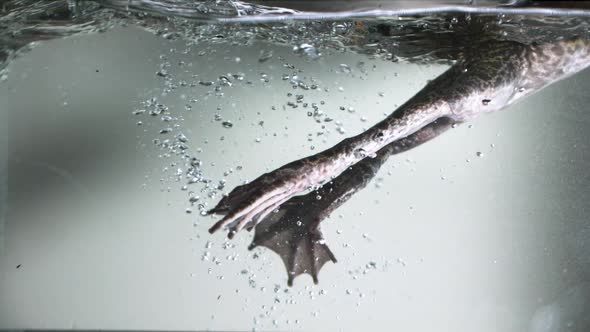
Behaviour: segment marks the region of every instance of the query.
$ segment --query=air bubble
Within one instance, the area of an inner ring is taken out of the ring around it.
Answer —
[[[230,79],[226,76],[223,75],[219,77],[219,82],[221,86],[232,86],[232,83]]]
[[[345,73],[351,73],[351,69],[349,65],[345,64],[340,64],[340,70]]]
[[[354,151],[354,156],[359,159],[363,159],[367,157],[368,155],[367,153],[364,149],[360,148],[355,150]]]
[[[259,57],[258,62],[262,63],[265,62],[273,57],[273,51],[271,50],[264,50],[260,52],[260,56]]]
[[[184,143],[188,142],[188,138],[184,135],[185,134],[179,133],[176,137],[178,141],[179,141],[183,143]]]

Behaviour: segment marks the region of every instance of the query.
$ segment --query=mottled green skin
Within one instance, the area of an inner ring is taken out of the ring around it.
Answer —
[[[349,167],[368,157],[375,157],[382,148],[417,131],[442,118],[448,118],[455,122],[464,122],[481,114],[500,110],[556,81],[566,78],[590,65],[590,41],[582,38],[573,38],[550,43],[527,45],[509,41],[489,41],[466,50],[461,58],[448,70],[432,81],[388,117],[359,135],[345,139],[333,147],[315,155],[289,163],[272,172],[264,174],[250,183],[236,188],[210,212],[226,215],[209,230],[213,232],[223,227],[229,227],[231,236],[245,226],[258,223],[270,213],[292,197],[335,178]]]

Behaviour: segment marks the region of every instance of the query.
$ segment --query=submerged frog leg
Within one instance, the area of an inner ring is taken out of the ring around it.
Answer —
[[[409,135],[440,117],[446,116],[450,114],[448,105],[431,96],[421,104],[415,102],[396,112],[389,119],[358,136],[346,139],[334,147],[316,155],[292,162],[276,170],[261,176],[250,183],[236,188],[216,206],[209,212],[224,214],[224,217],[210,228],[211,233],[234,224],[235,219],[246,218],[239,224],[242,226],[252,221],[256,223],[255,217],[257,213],[274,209],[277,203],[301,193],[311,187],[321,185],[340,174],[347,168],[368,156],[374,155],[379,149],[395,140]]]
[[[419,145],[439,135],[451,127],[452,121],[448,118],[442,118],[409,136],[394,142],[380,150],[375,158],[366,158],[353,167],[348,169],[335,179],[321,188],[306,195],[292,198],[281,206],[277,212],[260,217],[262,222],[256,225],[254,239],[249,247],[251,251],[254,247],[263,246],[277,253],[281,258],[287,270],[289,287],[296,276],[303,274],[309,274],[317,284],[319,271],[329,261],[336,262],[336,258],[325,242],[320,227],[320,223],[354,194],[367,185],[390,155],[403,152]]]
[[[583,39],[576,38],[540,45],[524,45],[516,42],[504,41],[489,42],[465,53],[465,58],[459,61],[444,73],[432,81],[390,116],[361,134],[344,140],[333,147],[315,155],[292,162],[261,176],[250,183],[236,188],[209,212],[225,214],[223,218],[210,228],[211,233],[229,226],[237,226],[231,230],[232,234],[245,226],[251,227],[262,219],[258,215],[264,216],[288,199],[316,186],[320,186],[339,175],[351,166],[368,157],[374,157],[379,150],[391,143],[412,134],[439,118],[447,117],[457,121],[466,121],[480,114],[498,111],[518,100],[539,90],[548,85],[583,69],[590,65],[590,41]]]

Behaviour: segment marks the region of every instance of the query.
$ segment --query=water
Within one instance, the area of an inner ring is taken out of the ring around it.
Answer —
[[[545,16],[507,14],[516,7],[493,7],[489,1],[456,8],[452,14],[436,13],[436,3],[421,3],[429,9],[418,14],[402,2],[387,9],[331,13],[327,7],[288,9],[235,2],[104,1],[102,7],[91,1],[10,1],[3,4],[0,32],[3,80],[0,84],[0,127],[3,133],[2,244],[0,319],[3,328],[259,329],[263,330],[393,328],[413,331],[442,330],[512,331],[587,331],[590,271],[587,210],[590,155],[587,131],[587,73],[581,73],[499,113],[484,116],[412,151],[389,158],[363,190],[355,194],[321,223],[325,242],[339,262],[322,267],[316,287],[308,276],[297,277],[290,289],[280,257],[264,248],[247,251],[253,235],[239,232],[232,241],[206,231],[217,219],[202,215],[232,188],[290,161],[321,151],[381,120],[451,64],[467,48],[499,38],[529,43],[588,32],[587,18],[570,9]],[[331,190],[310,194],[315,205],[329,200]],[[302,219],[289,225],[297,227],[308,221]]]

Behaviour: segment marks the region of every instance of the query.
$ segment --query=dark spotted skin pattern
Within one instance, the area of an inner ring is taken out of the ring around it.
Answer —
[[[377,173],[384,162],[392,155],[404,152],[428,141],[449,129],[454,121],[448,118],[441,118],[407,137],[397,140],[380,150],[374,158],[366,158],[349,168],[332,181],[312,192],[302,196],[295,196],[280,206],[279,212],[268,214],[255,228],[255,234],[250,249],[260,246],[268,248],[280,256],[287,270],[288,276],[288,285],[292,286],[294,278],[302,274],[309,274],[315,283],[318,283],[318,274],[324,264],[330,261],[336,262],[336,258],[325,242],[320,227],[320,223],[351,197],[366,186]],[[253,222],[248,228],[254,227]]]
[[[488,41],[464,51],[463,56],[452,67],[428,84],[387,118],[359,135],[345,139],[333,147],[315,155],[292,162],[261,176],[248,184],[237,187],[225,197],[219,203],[210,213],[224,214],[223,218],[209,229],[211,233],[221,228],[229,228],[229,238],[244,227],[251,227],[261,221],[271,212],[293,197],[309,189],[318,187],[334,178],[363,159],[375,157],[379,150],[397,140],[407,137],[439,119],[448,118],[456,122],[464,122],[481,114],[498,111],[552,83],[568,77],[590,65],[590,40],[582,38],[571,38],[548,43],[527,45],[510,41]]]

